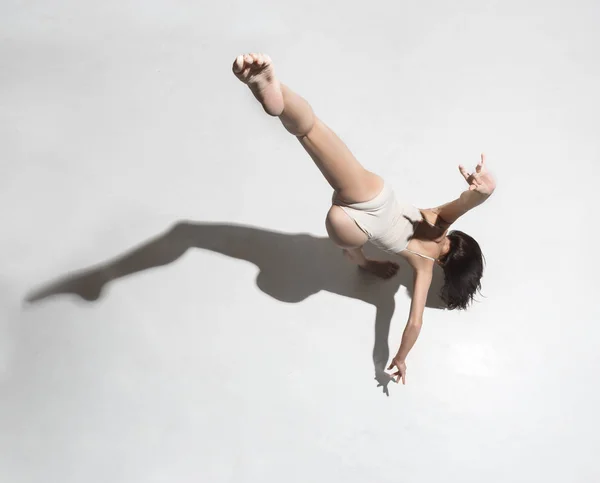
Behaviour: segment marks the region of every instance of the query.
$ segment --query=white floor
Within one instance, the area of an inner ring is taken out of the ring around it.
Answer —
[[[8,483],[295,482],[599,482],[597,459],[600,426],[597,198],[599,170],[600,6],[596,1],[322,2],[254,2],[7,0],[0,5],[0,361],[0,481]],[[478,238],[487,260],[481,301],[465,314],[440,310],[432,297],[421,336],[408,359],[407,385],[377,386],[374,364],[397,350],[410,302],[410,271],[385,284],[359,274],[324,237],[330,189],[296,140],[270,119],[230,71],[235,55],[249,51],[269,52],[283,81],[309,99],[318,115],[337,132],[367,167],[385,176],[405,200],[426,208],[455,198],[465,186],[456,165],[474,165],[483,150],[499,182],[495,195],[456,226]]]

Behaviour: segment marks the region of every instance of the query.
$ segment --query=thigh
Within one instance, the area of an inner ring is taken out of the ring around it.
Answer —
[[[354,203],[367,201],[375,197],[382,190],[383,182],[379,176],[367,170],[361,165],[341,139],[328,127],[317,118],[309,133],[297,138],[311,157],[331,186],[338,194],[339,198],[348,203]]]
[[[326,220],[326,229],[331,240],[338,246],[342,248],[353,248],[362,247],[368,241],[368,237],[344,211],[340,206],[333,205],[328,212]]]

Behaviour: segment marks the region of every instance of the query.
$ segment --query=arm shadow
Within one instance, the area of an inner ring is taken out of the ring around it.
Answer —
[[[190,248],[204,249],[249,262],[257,266],[259,272],[255,282],[262,291],[277,300],[288,303],[297,303],[323,290],[343,296],[363,301],[376,307],[375,340],[373,352],[375,378],[386,394],[390,379],[385,370],[389,357],[388,338],[390,325],[395,309],[394,296],[402,285],[412,297],[412,268],[400,257],[392,257],[377,250],[375,257],[393,259],[401,264],[398,275],[390,280],[382,280],[355,267],[344,258],[341,251],[327,238],[303,234],[283,233],[244,225],[180,221],[163,233],[116,257],[100,264],[67,274],[32,291],[25,299],[27,303],[35,303],[52,296],[63,295],[74,295],[89,303],[98,300],[103,295],[103,288],[113,281],[143,271],[167,265],[177,260]],[[439,309],[445,307],[437,295],[444,279],[441,271],[437,266],[427,302],[427,307]],[[373,246],[366,246],[367,255],[372,256],[376,250]]]

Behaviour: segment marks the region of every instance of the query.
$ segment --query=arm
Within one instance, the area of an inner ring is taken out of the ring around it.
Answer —
[[[459,198],[438,207],[432,209],[431,211],[436,214],[449,225],[452,224],[460,217],[477,206],[481,204],[489,197],[473,190],[467,190],[460,194]]]
[[[458,166],[461,173],[469,185],[469,188],[462,193],[459,198],[431,210],[449,225],[455,222],[461,216],[482,203],[489,198],[495,189],[496,185],[495,181],[484,165],[486,155],[482,154],[480,163],[476,167],[475,171],[470,175],[462,165]]]
[[[405,360],[409,352],[414,345],[419,335],[422,326],[424,310],[429,289],[431,284],[433,271],[433,262],[425,262],[424,266],[415,269],[413,295],[410,309],[409,318],[404,331],[400,347],[388,369],[392,369],[395,365],[399,371],[391,377],[397,377],[396,382],[402,379],[403,384],[405,384],[406,365]]]

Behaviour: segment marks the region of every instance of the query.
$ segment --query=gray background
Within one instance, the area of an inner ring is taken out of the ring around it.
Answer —
[[[86,482],[442,482],[591,482],[600,479],[596,458],[599,444],[597,226],[600,6],[595,1],[256,2],[5,0],[0,5],[0,480],[7,483]],[[299,144],[268,116],[230,72],[234,56],[249,51],[269,52],[283,81],[304,96],[368,168],[386,177],[402,198],[424,208],[454,199],[465,187],[456,165],[474,166],[482,150],[499,182],[495,196],[456,225],[479,240],[487,260],[483,298],[466,314],[439,310],[431,300],[421,336],[408,359],[407,386],[377,387],[373,364],[397,349],[410,305],[408,268],[386,284],[358,274],[323,237],[331,191]],[[23,302],[34,293],[38,302]]]

